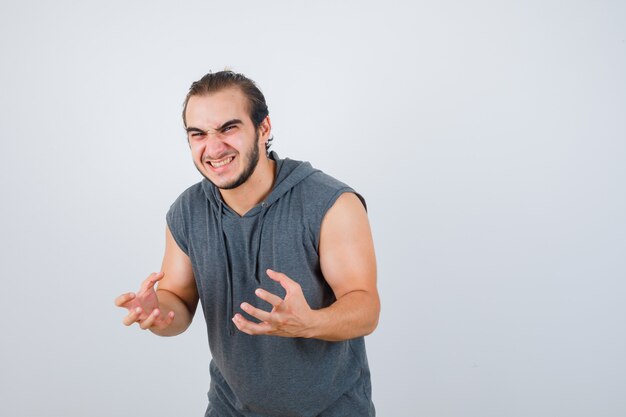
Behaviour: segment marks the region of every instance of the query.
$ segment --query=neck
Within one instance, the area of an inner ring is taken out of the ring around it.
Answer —
[[[259,158],[260,159],[254,172],[245,183],[234,189],[226,190],[219,190],[224,202],[233,210],[241,216],[265,199],[270,193],[274,184],[276,168],[276,163],[264,155]]]

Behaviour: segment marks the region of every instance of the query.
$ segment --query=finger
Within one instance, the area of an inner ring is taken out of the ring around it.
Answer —
[[[265,290],[259,288],[255,292],[255,293],[258,297],[272,305],[274,307],[276,307],[280,305],[283,301],[283,299],[278,296],[271,293]]]
[[[292,291],[300,285],[291,279],[286,274],[279,272],[274,271],[270,269],[267,269],[266,272],[269,277],[274,280],[280,283],[283,288],[288,291]]]
[[[143,290],[147,290],[154,287],[155,283],[159,281],[163,278],[165,274],[161,271],[162,272],[154,273],[150,274],[147,279],[143,281],[142,288]]]
[[[129,301],[135,298],[135,294],[131,292],[132,293],[128,293],[118,296],[115,300],[115,305],[119,307],[121,307]]]
[[[259,309],[249,304],[244,302],[240,306],[245,312],[254,317],[262,321],[270,321],[271,316],[269,312]]]
[[[163,328],[167,327],[172,324],[173,321],[175,317],[175,313],[174,311],[170,311],[166,317],[163,323],[164,323],[164,327]]]
[[[141,314],[142,310],[140,307],[135,308],[137,309],[133,309],[129,311],[129,313],[123,320],[124,325],[129,326],[138,321],[139,318]]]
[[[171,311],[164,317],[159,314],[160,315],[156,318],[152,327],[161,330],[165,329],[171,325],[175,316],[175,312]]]
[[[154,324],[155,320],[159,317],[160,313],[159,309],[155,308],[152,312],[146,319],[139,323],[141,329],[145,330],[150,328]]]
[[[246,319],[240,314],[236,314],[232,320],[238,329],[243,332],[252,335],[269,334],[273,330],[272,326],[265,322],[261,323],[255,323],[250,321]]]

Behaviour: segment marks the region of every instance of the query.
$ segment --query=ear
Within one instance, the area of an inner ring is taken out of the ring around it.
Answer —
[[[266,116],[266,117],[261,123],[259,126],[259,142],[264,144],[268,139],[270,137],[271,131],[271,121],[269,116]]]

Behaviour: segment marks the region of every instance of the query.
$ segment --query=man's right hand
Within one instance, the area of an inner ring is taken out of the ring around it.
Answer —
[[[138,323],[141,329],[163,330],[172,324],[175,314],[172,310],[164,317],[159,308],[159,301],[154,287],[155,283],[161,280],[166,275],[162,272],[158,273],[152,273],[142,284],[137,293],[126,293],[116,298],[115,303],[118,307],[126,308],[129,313],[123,320],[124,325],[129,326],[136,322]]]

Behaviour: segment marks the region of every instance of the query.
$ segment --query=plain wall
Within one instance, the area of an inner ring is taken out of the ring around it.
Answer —
[[[125,312],[112,305],[115,296],[136,288],[150,272],[159,270],[163,250],[166,209],[183,190],[200,179],[191,161],[179,113],[190,82],[227,66],[256,80],[267,97],[274,129],[274,148],[280,156],[306,160],[357,189],[366,197],[377,250],[382,313],[378,330],[366,339],[379,417],[626,416],[626,4],[619,1],[421,1],[215,2],[115,1],[89,2],[3,1],[0,5],[0,149],[2,289],[0,293],[2,335],[0,416],[201,416],[206,408],[209,354],[201,314],[186,334],[165,339],[120,324]]]

